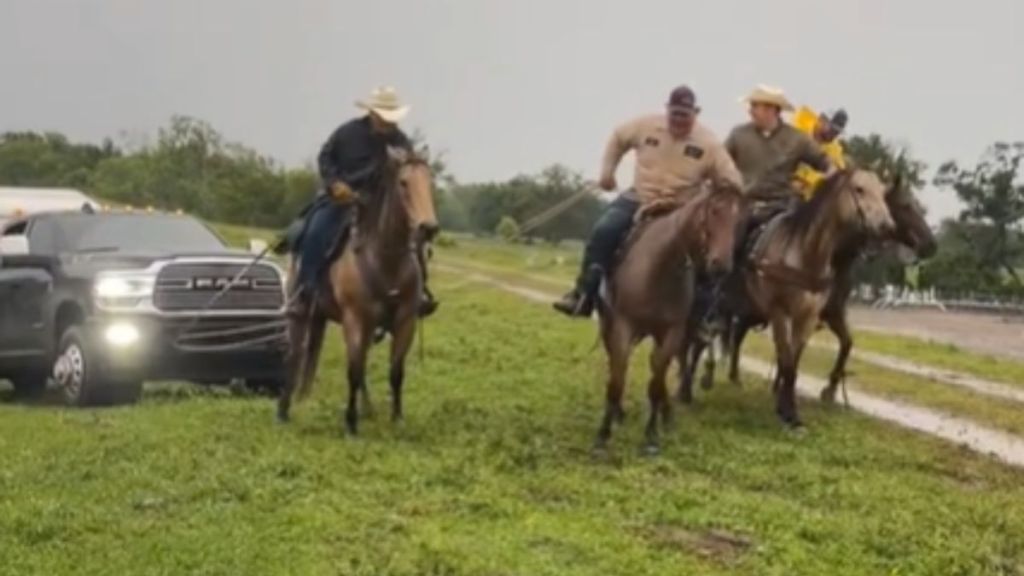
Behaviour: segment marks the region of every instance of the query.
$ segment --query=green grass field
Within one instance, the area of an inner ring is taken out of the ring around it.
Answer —
[[[550,574],[864,574],[1024,574],[1024,474],[958,448],[850,413],[806,403],[801,407],[810,429],[805,437],[785,433],[775,421],[766,388],[751,380],[743,391],[721,384],[692,409],[678,411],[678,428],[666,436],[662,457],[641,457],[646,357],[636,356],[627,402],[628,422],[615,435],[611,460],[595,461],[589,451],[602,406],[604,368],[591,323],[566,321],[543,307],[442,272],[433,279],[444,308],[426,327],[425,362],[411,358],[404,425],[394,427],[385,416],[388,395],[379,356],[370,383],[380,417],[363,425],[361,438],[343,436],[339,419],[344,389],[339,341],[332,335],[315,396],[297,409],[293,425],[275,425],[271,401],[178,387],[149,390],[140,406],[92,411],[0,404],[0,574],[90,575],[129,574],[448,574],[529,575]]]
[[[469,264],[484,271],[491,276],[544,291],[559,294],[570,288],[578,268],[581,248],[577,246],[554,247],[541,244],[530,246],[504,244],[493,240],[484,240],[459,236],[455,245],[438,250],[438,261],[460,265]],[[936,368],[953,370],[966,374],[1012,385],[1024,386],[1024,363],[971,352],[946,343],[927,341],[906,337],[861,330],[855,332],[857,349],[890,355]],[[834,341],[830,333],[822,330],[815,338]]]

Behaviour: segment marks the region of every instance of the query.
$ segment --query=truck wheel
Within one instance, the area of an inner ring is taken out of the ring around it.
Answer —
[[[36,370],[27,370],[18,374],[11,379],[14,389],[16,397],[20,399],[33,399],[38,398],[44,394],[48,383],[49,375],[46,370],[34,369]]]
[[[66,331],[61,339],[53,372],[58,385],[62,389],[66,403],[73,406],[111,405],[136,402],[141,394],[142,382],[115,382],[104,379],[103,375],[91,343],[80,327],[71,327]]]

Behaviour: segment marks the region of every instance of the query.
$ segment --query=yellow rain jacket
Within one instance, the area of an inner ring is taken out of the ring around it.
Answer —
[[[794,186],[798,193],[806,200],[811,198],[823,178],[822,173],[805,164],[800,164],[794,175]],[[804,106],[797,110],[793,118],[793,126],[813,139],[815,128],[819,120],[819,115],[808,107]],[[838,139],[828,143],[818,143],[822,150],[839,170],[845,168],[844,150]]]

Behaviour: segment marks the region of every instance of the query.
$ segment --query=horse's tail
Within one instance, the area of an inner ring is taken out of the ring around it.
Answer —
[[[301,351],[302,357],[301,370],[296,395],[299,400],[305,399],[311,392],[317,369],[323,345],[327,321],[327,317],[320,313],[316,313],[310,318],[304,345]]]

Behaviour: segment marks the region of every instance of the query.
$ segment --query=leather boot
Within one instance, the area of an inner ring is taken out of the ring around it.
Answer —
[[[586,273],[578,280],[576,288],[566,294],[559,300],[553,303],[553,309],[572,317],[590,317],[593,312],[597,295],[603,275],[603,270],[595,265],[588,268]]]

